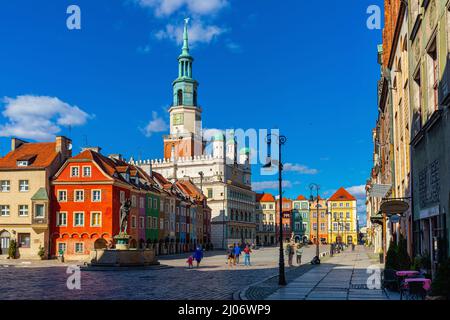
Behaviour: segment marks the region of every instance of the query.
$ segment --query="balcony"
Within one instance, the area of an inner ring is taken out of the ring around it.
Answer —
[[[33,217],[32,220],[32,228],[37,229],[47,229],[48,227],[48,219],[44,217]]]

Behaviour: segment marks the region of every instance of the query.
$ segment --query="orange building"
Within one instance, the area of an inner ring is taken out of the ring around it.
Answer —
[[[319,232],[319,238],[321,243],[327,243],[328,239],[328,222],[327,203],[326,199],[322,199],[320,196],[318,197],[319,203],[317,203],[317,198],[309,202],[310,206],[309,205],[310,211],[310,239],[313,243],[317,243],[317,229]]]
[[[282,234],[284,242],[285,241],[289,241],[292,235],[292,212],[293,204],[292,200],[291,200],[287,198],[282,198],[282,211],[283,217],[282,215],[283,235]],[[277,243],[278,241],[279,243],[279,222],[280,202],[281,201],[277,200],[276,205],[277,208],[276,213],[276,220],[275,222],[276,226],[275,230]]]

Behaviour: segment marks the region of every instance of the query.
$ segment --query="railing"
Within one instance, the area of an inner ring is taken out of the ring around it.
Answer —
[[[48,223],[48,219],[44,217],[33,217],[32,220],[32,224],[35,225],[47,225]]]

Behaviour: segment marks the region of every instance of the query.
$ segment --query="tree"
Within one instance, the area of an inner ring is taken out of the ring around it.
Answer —
[[[391,240],[388,251],[387,250],[386,258],[385,269],[390,269],[399,270],[398,250],[398,249],[397,245],[395,241]]]
[[[10,242],[8,253],[9,258],[15,259],[17,254],[17,244],[16,240],[12,239]]]
[[[435,278],[432,284],[432,294],[435,296],[443,296],[447,298],[448,300],[450,297],[450,258],[448,258],[440,264]]]
[[[411,266],[411,260],[408,253],[407,248],[407,240],[402,236],[404,235],[400,235],[397,251],[398,266],[399,270],[409,270]]]

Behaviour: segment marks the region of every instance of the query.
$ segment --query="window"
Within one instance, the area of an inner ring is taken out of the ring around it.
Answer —
[[[350,219],[350,212],[346,212],[346,218],[349,219]]]
[[[132,201],[132,207],[136,207],[137,205],[137,199],[135,195],[132,195],[131,201],[132,199],[131,203]]]
[[[67,226],[67,213],[65,212],[58,212],[57,215],[57,220],[56,225],[59,226]]]
[[[346,207],[350,207],[350,204],[348,203],[346,203]]]
[[[157,201],[157,199],[153,199],[153,208],[156,209],[158,208]]]
[[[313,230],[317,230],[317,223],[313,223]]]
[[[208,188],[207,190],[207,194],[208,196],[206,197],[211,198],[213,197],[213,189],[212,188]]]
[[[10,206],[8,205],[0,205],[0,216],[7,217],[5,216],[10,216]]]
[[[136,216],[132,216],[131,222],[131,226],[132,228],[136,228],[136,222],[137,224]]]
[[[42,204],[36,204],[35,207],[35,213],[34,217],[37,218],[44,218],[45,216],[44,205]]]
[[[313,218],[317,218],[317,212],[313,212]]]
[[[73,177],[78,177],[79,175],[79,167],[77,166],[72,166],[70,169],[70,176]]]
[[[270,209],[273,209],[274,207],[273,203],[272,205],[271,203],[269,206]]]
[[[139,222],[139,227],[140,229],[144,229],[145,225],[145,219],[144,217],[140,217]]]
[[[20,167],[25,167],[29,165],[29,162],[26,160],[21,160],[17,161],[17,166]]]
[[[80,212],[76,212],[75,214],[74,212],[74,225],[75,227],[79,227],[84,226],[84,213]]]
[[[325,229],[325,223],[321,223],[320,227],[321,231],[324,231]]]
[[[153,229],[158,229],[158,222],[156,217],[152,217],[152,225]]]
[[[58,253],[62,253],[66,252],[67,248],[67,244],[63,242],[59,242],[58,245]]]
[[[340,215],[340,219],[343,219],[343,212],[340,212],[339,217]]]
[[[338,228],[338,227],[337,223],[333,223],[333,230],[337,230]]]
[[[62,202],[66,202],[67,200],[67,191],[65,190],[59,190],[58,193],[58,201]]]
[[[101,202],[101,190],[92,190],[92,202]]]
[[[320,218],[325,218],[325,213],[323,212],[321,212],[320,216],[322,217]]]
[[[162,218],[160,218],[160,230],[164,230],[164,219]]]
[[[180,88],[177,92],[177,105],[179,106],[183,105],[183,93],[181,89]]]
[[[146,229],[150,229],[151,227],[151,217],[147,217],[147,224]]]
[[[176,232],[179,232],[179,223],[176,223]]]
[[[346,228],[346,231],[350,231],[350,223],[346,223],[346,227],[345,225]]]
[[[19,205],[19,215],[20,217],[24,217],[28,216],[29,212],[28,205]]]
[[[79,254],[83,254],[84,252],[84,244],[82,243],[75,243],[75,253]]]
[[[91,166],[83,166],[83,177],[91,177]]]
[[[100,227],[102,223],[102,219],[101,214],[100,212],[92,212],[91,215],[91,226],[94,227]]]
[[[125,200],[125,192],[124,191],[120,191],[119,195],[120,193],[120,201],[122,204]]]
[[[1,180],[0,185],[0,191],[3,192],[9,192],[10,190],[10,181],[8,180]]]
[[[145,205],[145,200],[142,196],[140,199],[140,208],[143,209]]]
[[[438,109],[438,88],[439,76],[436,44],[436,40],[433,40],[432,44],[428,50],[428,72],[429,96],[428,111],[434,111]]]
[[[342,207],[343,207],[343,203],[339,203],[339,206]]]
[[[30,248],[30,242],[31,244],[30,238],[30,234],[28,233],[19,233],[18,236],[18,243],[19,247],[24,248]]]
[[[84,200],[84,190],[75,190],[74,193],[75,193],[74,197],[74,201],[77,202],[83,202]]]
[[[19,191],[22,192],[28,192],[29,190],[29,185],[28,180],[19,180]]]

